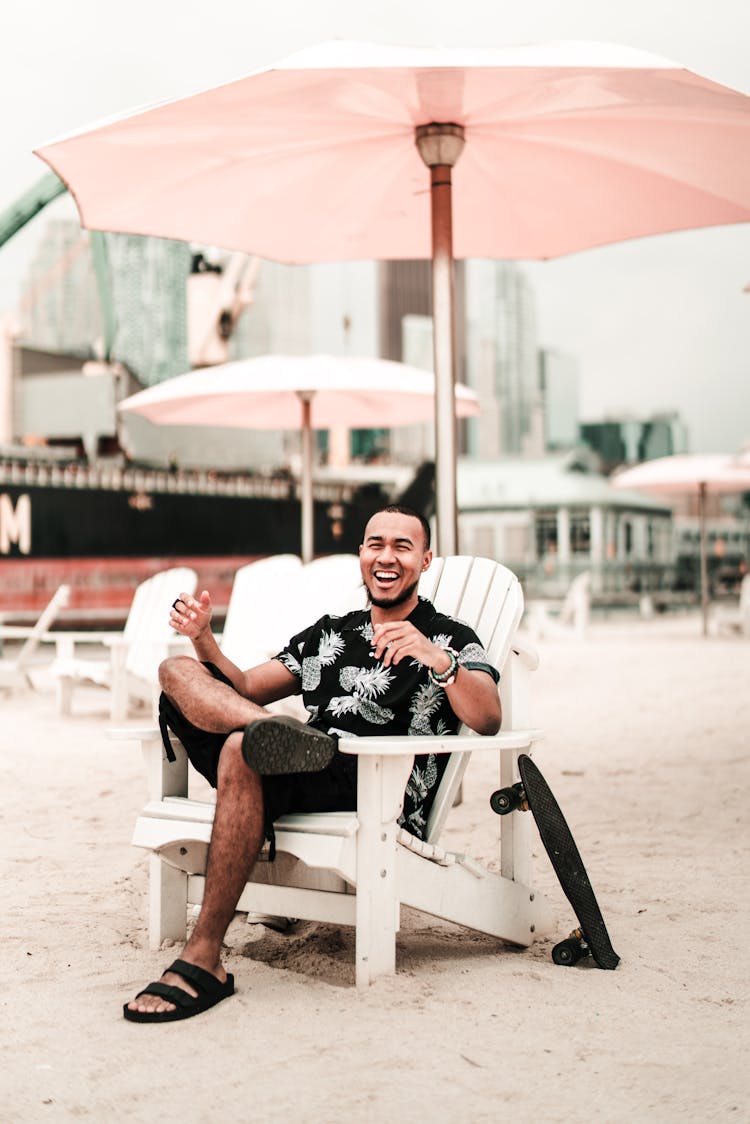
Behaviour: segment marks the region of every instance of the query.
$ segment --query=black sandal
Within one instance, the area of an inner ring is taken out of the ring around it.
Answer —
[[[336,739],[290,716],[276,716],[251,722],[245,729],[242,742],[242,754],[245,762],[261,776],[280,775],[323,771],[335,757]]]
[[[178,986],[165,984],[160,981],[154,981],[136,995],[136,999],[145,994],[158,996],[175,1005],[175,1009],[161,1012],[142,1012],[130,1009],[127,1003],[122,1010],[126,1019],[135,1022],[167,1022],[190,1018],[207,1010],[234,993],[234,976],[228,973],[226,982],[222,983],[211,973],[197,966],[179,959],[174,961],[166,971],[177,973],[190,982],[198,992],[198,996],[193,996]]]

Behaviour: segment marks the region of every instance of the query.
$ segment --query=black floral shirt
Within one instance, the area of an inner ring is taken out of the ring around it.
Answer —
[[[427,668],[417,660],[405,658],[397,665],[388,667],[375,658],[372,646],[373,632],[369,608],[340,616],[325,616],[292,638],[276,658],[301,680],[301,694],[312,725],[334,736],[411,735],[455,735],[460,722],[450,705],[445,690],[430,681]],[[407,619],[436,645],[457,650],[461,667],[485,671],[497,683],[500,679],[474,631],[465,624],[436,610],[430,601],[422,598]],[[422,839],[435,792],[446,766],[448,755],[422,754],[416,756],[406,791],[400,824]]]

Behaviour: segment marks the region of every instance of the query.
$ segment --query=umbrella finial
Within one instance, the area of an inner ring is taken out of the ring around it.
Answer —
[[[428,167],[443,166],[451,167],[455,165],[464,147],[464,130],[462,126],[450,123],[433,123],[416,127],[415,132],[415,142],[422,160]]]

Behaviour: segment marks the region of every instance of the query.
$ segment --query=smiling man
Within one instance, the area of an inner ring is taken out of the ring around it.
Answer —
[[[266,837],[274,850],[273,821],[285,812],[355,810],[357,759],[336,750],[339,736],[454,734],[462,722],[481,735],[497,733],[501,719],[496,670],[492,668],[477,636],[468,626],[438,611],[417,593],[419,578],[432,562],[429,526],[423,516],[408,508],[392,504],[371,516],[360,549],[360,567],[370,606],[343,616],[326,615],[295,636],[273,660],[243,672],[223,656],[210,628],[211,604],[207,590],[198,599],[180,593],[171,612],[171,627],[192,641],[197,659],[176,656],[162,663],[160,717],[164,734],[168,725],[181,739],[192,763],[218,790],[201,912],[180,959],[124,1008],[125,1017],[136,1022],[172,1021],[197,1015],[233,993],[234,982],[220,964],[221,944],[241,893]],[[400,824],[421,838],[447,758],[417,753],[404,796]],[[309,716],[307,724],[264,710],[268,703],[300,693]]]

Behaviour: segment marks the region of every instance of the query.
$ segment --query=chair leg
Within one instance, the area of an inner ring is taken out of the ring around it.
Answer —
[[[66,676],[61,676],[56,680],[57,698],[57,705],[58,713],[63,716],[70,716],[72,709],[72,697],[74,685],[74,681],[72,677]]]
[[[151,949],[158,949],[165,939],[184,941],[187,935],[187,909],[188,875],[163,861],[156,855],[151,855],[149,862],[149,940]]]
[[[117,645],[111,650],[110,718],[113,723],[127,720],[128,708],[128,675],[125,663],[126,650],[124,645]]]
[[[358,763],[358,806],[356,916],[356,987],[362,990],[378,977],[395,974],[395,946],[400,907],[396,887],[396,821],[401,805],[401,798],[412,761],[412,756],[376,757],[362,755]]]

